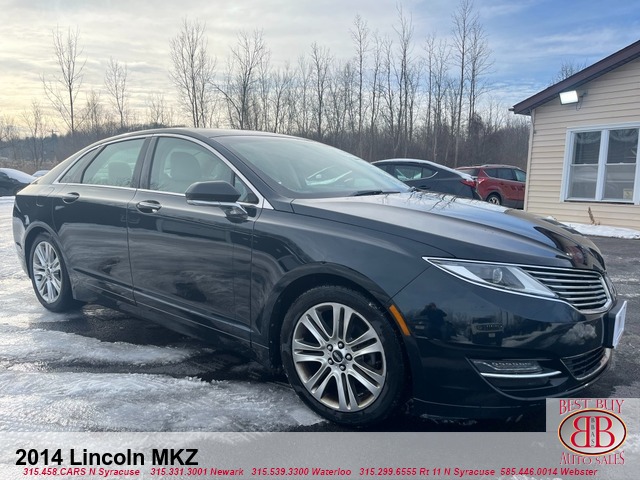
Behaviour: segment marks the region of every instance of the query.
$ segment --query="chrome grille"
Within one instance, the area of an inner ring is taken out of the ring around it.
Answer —
[[[560,298],[569,303],[581,312],[601,311],[607,308],[611,299],[602,275],[595,271],[572,269],[537,267],[526,266],[522,268],[556,294]]]
[[[606,366],[609,359],[610,353],[606,348],[600,348],[577,356],[571,357],[566,357],[562,359],[563,362],[570,372],[576,379],[581,380],[585,379],[596,373]]]

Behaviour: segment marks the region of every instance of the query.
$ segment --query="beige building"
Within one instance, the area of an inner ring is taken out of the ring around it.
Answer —
[[[562,222],[591,223],[640,229],[640,174],[638,148],[640,125],[640,40],[562,81],[515,105],[512,110],[517,114],[530,115],[532,124],[528,157],[528,173],[525,203],[525,211],[539,215],[551,215]]]

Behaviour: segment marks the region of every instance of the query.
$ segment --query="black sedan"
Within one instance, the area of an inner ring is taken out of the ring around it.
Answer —
[[[449,194],[472,199],[482,199],[477,192],[477,184],[475,179],[467,174],[430,161],[404,158],[375,161],[373,164],[410,186],[419,189],[429,191]]]
[[[35,177],[18,170],[10,168],[0,168],[0,196],[13,196],[23,188],[35,180]]]
[[[599,251],[592,242],[560,224],[482,202],[416,191],[359,158],[322,144],[293,137],[246,131],[163,129],[134,133],[101,141],[77,153],[16,196],[13,226],[17,251],[39,301],[49,310],[60,312],[90,301],[121,310],[213,342],[229,342],[274,369],[283,368],[293,388],[309,407],[332,421],[347,425],[362,425],[382,420],[410,400],[414,412],[459,417],[507,417],[544,404],[545,397],[569,395],[597,379],[606,368],[623,328],[626,304],[618,301]]]

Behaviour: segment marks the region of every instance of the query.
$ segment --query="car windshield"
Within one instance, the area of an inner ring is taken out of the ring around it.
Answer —
[[[288,137],[266,136],[225,136],[214,139],[230,150],[249,166],[274,190],[281,195],[291,198],[310,198],[331,197],[403,192],[411,190],[406,185],[376,167],[357,157],[335,148],[313,141]]]

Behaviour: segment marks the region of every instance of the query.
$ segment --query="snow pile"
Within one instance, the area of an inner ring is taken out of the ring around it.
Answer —
[[[631,239],[640,239],[640,231],[626,228],[597,225],[593,225],[570,223],[564,222],[562,223],[585,235],[592,236],[616,238]]]

